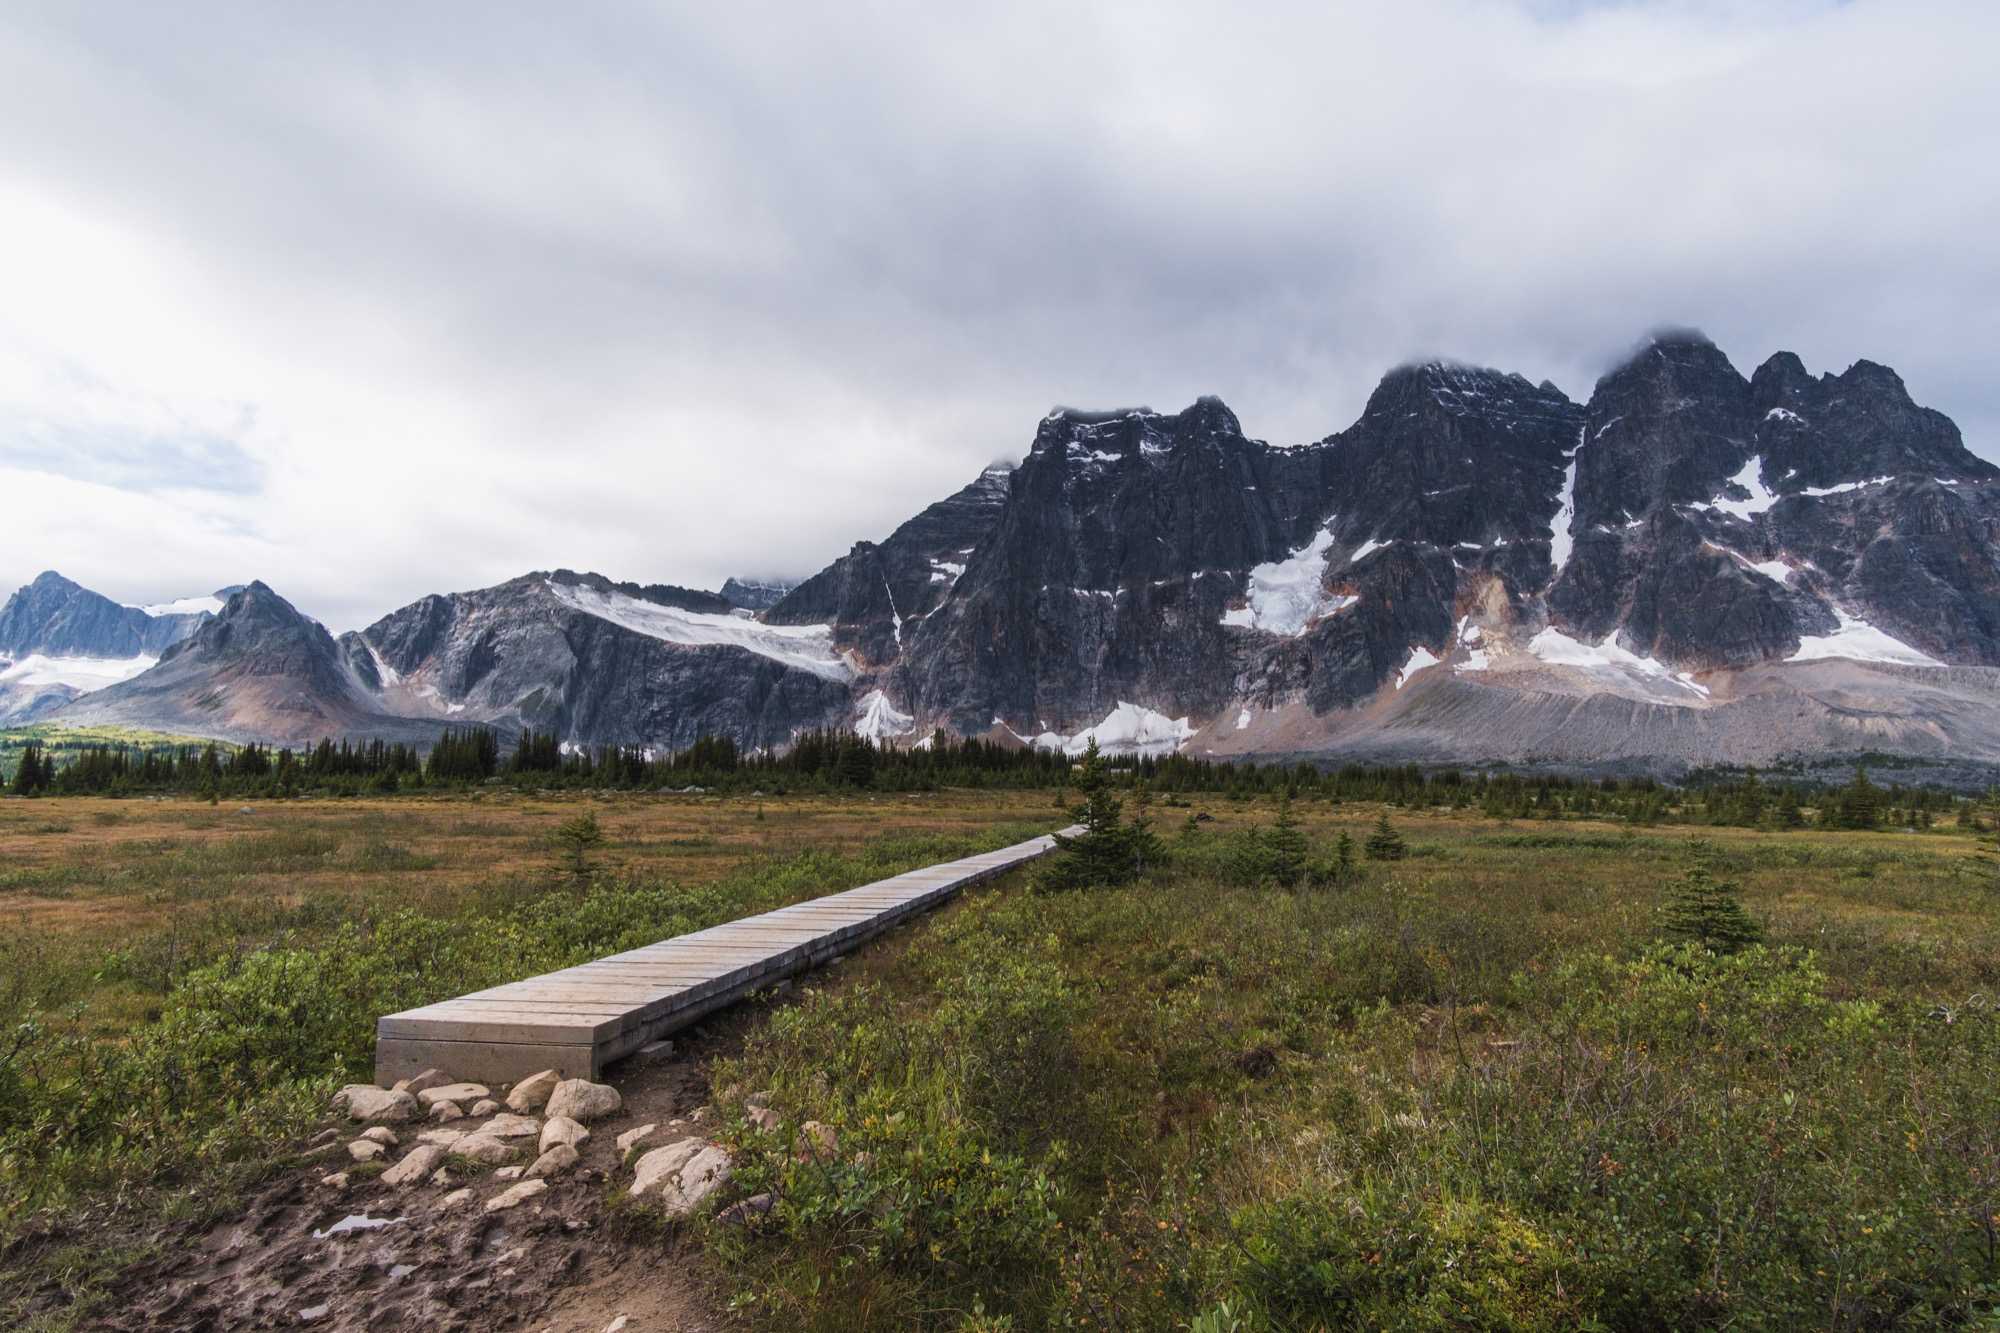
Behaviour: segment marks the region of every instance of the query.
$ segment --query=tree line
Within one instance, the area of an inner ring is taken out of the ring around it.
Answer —
[[[524,730],[507,749],[489,727],[448,728],[426,750],[403,742],[331,740],[297,750],[257,744],[152,746],[104,743],[56,753],[35,739],[20,746],[6,789],[16,795],[190,793],[244,799],[313,794],[383,794],[492,784],[554,789],[757,791],[773,795],[826,790],[923,791],[949,787],[1055,789],[1064,800],[1078,765],[1065,753],[935,733],[915,747],[886,746],[840,728],[806,730],[783,752],[745,751],[727,737],[701,737],[685,748],[574,745],[551,731]],[[1678,787],[1644,777],[1598,778],[1400,765],[1227,762],[1178,755],[1103,759],[1113,779],[1168,799],[1190,793],[1383,803],[1398,807],[1472,810],[1503,820],[1605,818],[1643,825],[1661,823],[1788,828],[1932,828],[1942,821],[1978,831],[1988,826],[1996,797],[1973,801],[1938,787],[1877,785],[1860,766],[1842,787],[1767,778],[1754,771],[1696,773]]]

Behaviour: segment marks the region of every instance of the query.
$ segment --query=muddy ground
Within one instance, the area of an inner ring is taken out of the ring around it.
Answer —
[[[618,1161],[617,1136],[644,1124],[691,1120],[686,1132],[696,1132],[710,1102],[705,1066],[735,1035],[705,1031],[678,1041],[673,1056],[644,1066],[630,1060],[605,1076],[624,1098],[620,1111],[592,1124],[579,1162],[536,1199],[505,1212],[487,1213],[483,1203],[509,1186],[487,1167],[469,1171],[451,1164],[452,1183],[391,1188],[349,1161],[345,1146],[363,1127],[328,1115],[339,1135],[315,1151],[312,1163],[269,1181],[233,1219],[169,1237],[162,1257],[135,1266],[88,1327],[134,1333],[306,1328],[331,1333],[413,1328],[432,1330],[550,1330],[554,1333],[602,1333],[624,1317],[619,1333],[706,1333],[738,1327],[697,1272],[695,1242],[667,1227],[607,1202],[632,1176]],[[401,1158],[427,1124],[394,1127],[402,1144],[390,1157]],[[464,1185],[474,1189],[472,1201],[448,1208],[439,1201]],[[351,1178],[345,1189],[324,1184],[323,1177],[344,1170]],[[467,1130],[482,1122],[466,1118],[449,1127]]]

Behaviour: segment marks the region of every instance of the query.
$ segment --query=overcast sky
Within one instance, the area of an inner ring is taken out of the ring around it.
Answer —
[[[1219,392],[1255,437],[1298,444],[1346,426],[1390,365],[1439,354],[1552,378],[1575,398],[1650,326],[1704,327],[1746,372],[1779,347],[1835,372],[1863,355],[1898,367],[1919,400],[1953,415],[1976,450],[2000,459],[1999,7],[1990,0],[1368,0],[1290,5],[1012,3],[981,19],[939,4],[9,4],[0,34],[0,577],[10,587],[51,566],[122,601],[148,602],[259,577],[339,631],[417,598],[559,566],[711,587],[731,573],[805,574],[1025,447],[1049,405],[1174,407]]]

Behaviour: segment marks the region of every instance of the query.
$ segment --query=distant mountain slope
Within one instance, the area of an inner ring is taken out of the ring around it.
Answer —
[[[427,597],[342,640],[347,659],[381,706],[402,715],[552,730],[575,743],[684,746],[703,735],[730,735],[751,746],[785,745],[799,726],[838,722],[845,714],[854,673],[826,628],[764,625],[712,595],[610,582],[596,574],[536,573],[478,592]]]
[[[58,720],[79,724],[124,724],[239,741],[258,740],[298,744],[328,736],[369,735],[416,739],[433,737],[440,728],[434,723],[396,717],[380,711],[372,694],[356,677],[332,635],[261,582],[253,582],[230,597],[221,615],[207,619],[192,636],[168,648],[152,669],[74,701],[56,715]]]
[[[1600,380],[1586,404],[1505,371],[1434,362],[1390,371],[1348,429],[1291,449],[1248,438],[1220,400],[1203,397],[1183,411],[1049,412],[1019,467],[1000,466],[781,594],[733,579],[720,595],[558,571],[414,603],[335,643],[309,622],[247,631],[268,589],[172,650],[150,672],[68,706],[59,716],[115,709],[133,723],[198,731],[203,717],[284,736],[470,722],[552,730],[572,743],[680,747],[705,734],[782,747],[806,727],[847,724],[888,743],[915,743],[935,728],[1075,751],[1091,738],[1130,752],[1679,767],[1870,751],[2000,762],[2000,471],[1969,452],[1949,419],[1912,401],[1895,373],[1870,361],[1818,378],[1781,352],[1746,378],[1701,334],[1674,331],[1651,338]],[[86,627],[110,614],[55,587],[21,623]]]
[[[122,606],[49,570],[13,594],[0,609],[0,654],[17,659],[35,654],[57,657],[116,659],[158,655],[168,647],[192,634],[206,617],[221,609],[219,599],[196,599],[150,608]]]
[[[150,667],[166,649],[195,632],[223,603],[215,598],[192,599],[149,608],[122,606],[49,570],[15,592],[0,609],[0,723],[20,724],[46,716],[78,696],[127,679]]]

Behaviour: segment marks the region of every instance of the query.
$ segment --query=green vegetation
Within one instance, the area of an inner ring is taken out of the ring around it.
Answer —
[[[711,1083],[770,1090],[784,1122],[767,1134],[719,1099],[744,1193],[775,1189],[777,1208],[746,1228],[699,1227],[695,1252],[757,1328],[1002,1329],[1928,1328],[1992,1326],[2000,1305],[2000,917],[1983,808],[1917,836],[1884,828],[1791,830],[1769,802],[1753,828],[1703,824],[1692,793],[1636,821],[1659,789],[1545,788],[1559,816],[1481,813],[1499,788],[1380,776],[1401,807],[1349,799],[1340,779],[1204,792],[1087,759],[1050,792],[824,797],[547,796],[513,789],[255,806],[53,798],[0,802],[0,909],[23,912],[0,944],[0,1323],[26,1324],[58,1286],[88,1299],[167,1219],[218,1216],[247,1184],[296,1158],[335,1084],[367,1070],[375,1016],[1035,834],[1072,816],[1085,826],[1060,857],[883,939],[740,1020],[748,1043]],[[808,1118],[838,1130],[839,1154],[800,1159],[789,1136]],[[567,825],[596,827],[597,840],[550,844]],[[1149,823],[1163,805],[1179,830],[1160,840]],[[1400,856],[1362,855],[1387,832]],[[1568,802],[1613,803],[1584,820]]]
[[[736,868],[701,884],[645,872],[550,878],[546,872],[497,880],[453,910],[419,910],[390,895],[357,900],[323,900],[245,922],[176,912],[166,925],[121,947],[25,926],[0,937],[0,1323],[20,1327],[31,1283],[8,1273],[39,1250],[25,1240],[109,1215],[165,1219],[228,1205],[234,1189],[288,1160],[340,1082],[370,1077],[375,1019],[381,1014],[595,958],[910,869],[1031,837],[1044,826],[989,818],[977,834],[892,834],[870,838],[856,850],[747,854]],[[425,862],[380,844],[301,830],[238,837],[192,857],[149,843],[147,861],[165,894],[225,881],[238,863],[258,869],[386,861],[393,871],[421,881]],[[137,1020],[102,1010],[133,991],[151,999]],[[102,1268],[62,1278],[85,1287],[103,1278]],[[462,821],[464,804],[435,817]],[[47,836],[66,837],[72,826],[58,823]]]
[[[733,1120],[745,1190],[775,1189],[781,1202],[755,1228],[709,1235],[735,1276],[739,1305],[772,1328],[1726,1329],[1990,1327],[2000,1306],[2000,1014],[1984,1000],[2000,977],[2000,909],[1967,845],[1903,850],[1883,835],[1741,834],[1703,849],[1678,838],[1581,830],[1525,838],[1483,823],[1425,822],[1402,860],[1368,862],[1338,894],[1242,872],[1243,848],[1271,836],[1268,810],[1255,826],[1176,839],[1171,860],[1126,883],[1059,895],[989,890],[775,1014],[716,1083],[769,1089],[789,1119],[834,1124],[843,1150],[834,1163],[795,1160],[788,1137]],[[1315,856],[1335,826],[1324,809],[1306,811]],[[1730,873],[1751,911],[1691,858]]]

